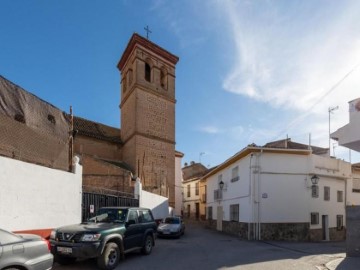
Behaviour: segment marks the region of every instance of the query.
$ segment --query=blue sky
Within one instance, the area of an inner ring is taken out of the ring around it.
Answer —
[[[152,32],[149,39],[181,58],[176,68],[176,149],[184,153],[183,162],[200,161],[206,166],[216,166],[252,142],[261,145],[268,142],[288,137],[297,142],[308,143],[310,132],[312,144],[328,148],[328,107],[340,106],[331,116],[331,132],[349,122],[348,102],[360,96],[360,1],[312,0],[293,1],[207,0],[148,1],[144,0],[64,0],[60,1],[38,0],[1,0],[0,33],[0,74],[34,94],[67,112],[72,104],[75,115],[116,127],[120,127],[120,75],[116,66],[133,32],[145,35],[144,27],[148,24]],[[337,157],[349,160],[349,151],[332,143],[332,149]],[[352,152],[352,162],[360,162],[360,155]]]

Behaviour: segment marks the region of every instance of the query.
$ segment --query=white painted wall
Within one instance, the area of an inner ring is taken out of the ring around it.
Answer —
[[[173,211],[169,208],[168,199],[167,197],[162,196],[152,193],[145,191],[142,189],[142,185],[139,178],[136,180],[135,187],[135,198],[139,198],[139,207],[142,207],[151,209],[154,217],[156,219],[162,219],[172,214],[171,211]]]
[[[228,221],[230,217],[229,209],[231,204],[239,204],[239,222],[279,223],[288,222],[303,222],[310,223],[310,212],[319,212],[320,223],[311,228],[321,228],[321,215],[329,215],[329,227],[336,227],[336,215],[343,215],[345,226],[346,181],[351,178],[351,165],[344,161],[313,155],[300,155],[264,152],[246,156],[213,175],[207,179],[207,207],[212,207],[214,220],[217,216],[217,206],[223,206],[223,220]],[[319,175],[319,198],[312,198],[310,177],[315,174]],[[214,190],[219,188],[218,183],[218,177],[221,173],[224,184],[223,199],[218,201],[214,201]],[[231,182],[232,168],[239,166],[239,181]],[[324,186],[330,186],[330,201],[324,201]],[[344,202],[337,202],[337,191],[343,191]]]
[[[182,203],[182,173],[181,166],[182,158],[177,156],[176,155],[175,162],[175,205],[174,214],[177,215],[181,215],[181,211],[183,206]]]
[[[75,173],[70,173],[24,162],[0,156],[0,227],[11,231],[34,230],[54,228],[66,224],[81,223],[82,180],[82,168],[77,162],[75,165]]]
[[[199,214],[200,216],[200,182],[199,178],[195,178],[197,179],[187,181],[182,183],[183,191],[183,207],[184,215],[188,215],[188,206],[190,206],[190,213],[191,215],[195,215],[196,211],[196,203],[198,203],[199,205]],[[196,185],[198,185],[198,194],[196,194]],[[188,196],[188,186],[190,191],[190,196]]]

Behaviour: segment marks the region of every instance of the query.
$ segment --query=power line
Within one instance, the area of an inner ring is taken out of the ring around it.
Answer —
[[[296,118],[286,126],[284,130],[275,137],[275,139],[277,139],[281,137],[287,130],[301,120],[308,116],[312,111],[315,107],[317,105],[326,97],[330,94],[335,90],[337,89],[340,84],[358,68],[360,64],[360,62],[359,62],[347,73],[325,93],[308,109],[306,113],[303,114]]]

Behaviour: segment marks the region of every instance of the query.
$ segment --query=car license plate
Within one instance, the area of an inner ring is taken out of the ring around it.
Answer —
[[[57,251],[60,253],[67,254],[71,254],[72,252],[72,248],[68,247],[57,247]]]

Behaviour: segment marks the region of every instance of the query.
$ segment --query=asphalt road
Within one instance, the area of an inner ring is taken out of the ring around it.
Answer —
[[[233,270],[238,269],[251,270],[256,269],[279,270],[283,269],[290,270],[311,270],[328,269],[324,267],[325,263],[344,256],[345,248],[342,243],[298,243],[247,241],[241,240],[236,237],[228,235],[204,228],[195,224],[187,224],[185,235],[178,239],[157,239],[156,244],[151,254],[146,256],[136,252],[126,255],[125,260],[121,261],[119,265],[116,269],[126,269],[147,270],[151,269],[162,270],[177,270],[204,269],[208,270],[223,269],[228,269]],[[53,270],[97,269],[95,260],[78,261],[71,266],[62,266],[55,264]]]

